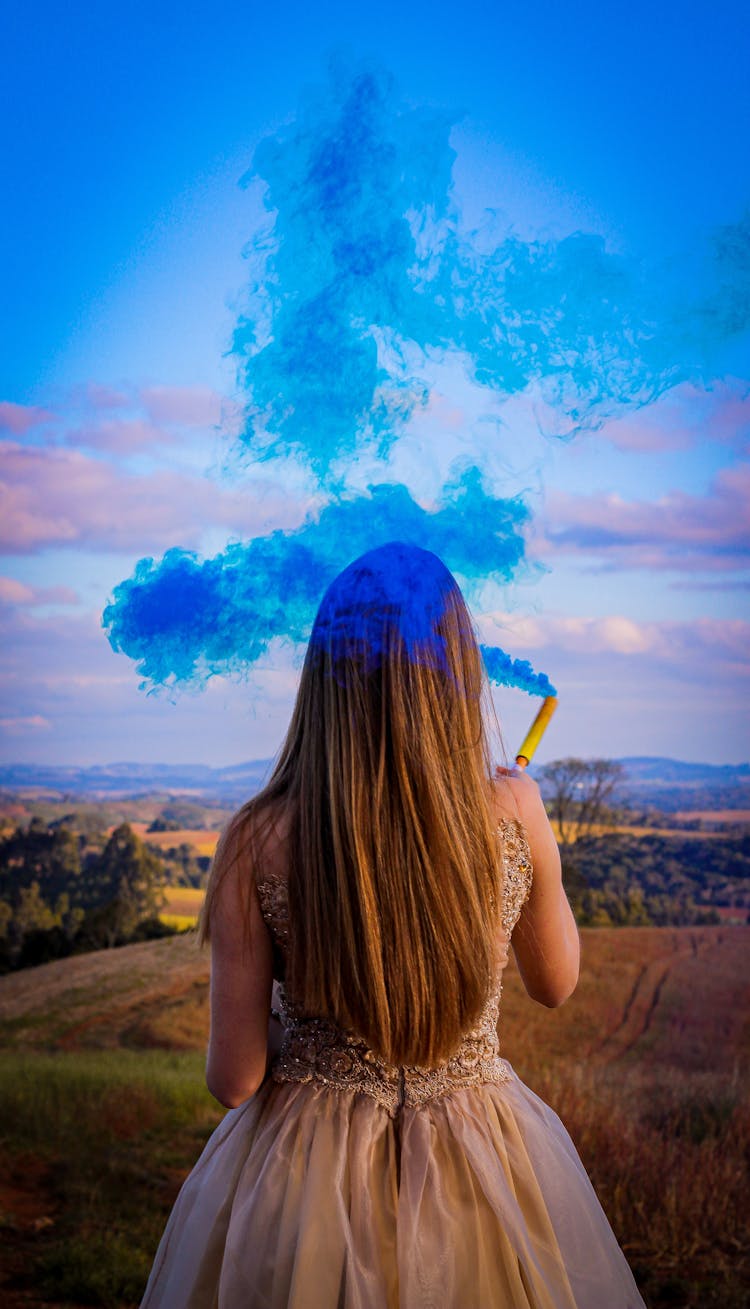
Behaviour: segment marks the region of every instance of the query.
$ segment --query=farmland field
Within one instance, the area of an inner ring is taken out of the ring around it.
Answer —
[[[165,850],[185,844],[191,846],[198,855],[212,856],[214,852],[220,833],[218,829],[205,830],[199,829],[184,829],[150,832],[146,823],[133,822],[129,825],[139,838],[160,849]]]
[[[205,894],[204,890],[190,887],[169,886],[165,888],[166,903],[160,915],[163,920],[168,923],[174,918],[182,918],[186,920],[185,926],[194,923],[198,918]]]
[[[197,854],[212,856],[220,834],[219,829],[184,829],[156,832],[149,832],[147,823],[131,822],[130,826],[139,838],[163,851],[183,844],[191,846]],[[607,836],[617,834],[639,837],[648,836],[659,836],[690,838],[703,838],[722,834],[717,832],[687,828],[648,826],[629,824],[595,824],[587,826],[587,835]],[[747,816],[748,811],[697,811],[680,815],[681,821],[705,820],[720,824],[739,824],[750,821]],[[553,820],[552,825],[559,840],[560,834],[558,825]]]
[[[586,824],[585,835],[596,837],[622,835],[633,837],[652,837],[659,836],[671,838],[694,839],[702,839],[721,836],[721,831],[701,830],[688,827],[684,828],[649,826],[634,824],[594,824]],[[559,843],[562,839],[559,823],[551,819],[551,826]],[[582,834],[576,833],[575,824],[571,824],[569,839],[573,844]],[[702,816],[708,818],[708,812]],[[686,822],[686,815],[681,818]]]
[[[651,1309],[739,1309],[750,1300],[750,1252],[746,1222],[750,1110],[746,1089],[750,1056],[750,927],[582,929],[583,965],[578,991],[560,1010],[549,1011],[527,999],[513,964],[506,975],[501,1014],[501,1048],[525,1081],[557,1110],[572,1135]],[[156,1243],[180,1184],[222,1112],[204,1090],[202,1066],[208,1023],[208,958],[190,934],[67,959],[0,978],[0,1129],[6,1173],[0,1203],[4,1258],[0,1300],[7,1309],[51,1304],[60,1309],[96,1304],[122,1309],[137,1304]]]
[[[679,822],[704,821],[709,823],[730,825],[737,824],[750,824],[750,809],[700,809],[694,810],[677,811],[674,815],[675,820]]]

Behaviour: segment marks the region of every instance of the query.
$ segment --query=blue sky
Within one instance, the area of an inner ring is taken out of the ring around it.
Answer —
[[[739,222],[748,207],[748,18],[740,4],[593,5],[390,5],[355,13],[352,6],[103,5],[18,11],[8,37],[2,93],[3,171],[10,197],[0,214],[3,299],[0,392],[6,513],[0,584],[4,638],[0,670],[2,751],[5,759],[79,763],[126,759],[201,759],[218,765],[274,752],[287,719],[297,671],[293,652],[275,644],[249,683],[214,679],[204,693],[168,698],[143,694],[131,662],[112,653],[99,627],[102,606],[139,559],[179,545],[210,556],[232,540],[299,524],[316,496],[307,474],[267,464],[231,477],[224,466],[239,391],[228,350],[249,274],[242,250],[264,220],[261,186],[239,187],[259,141],[291,122],[305,87],[324,83],[327,54],[338,47],[344,60],[374,59],[392,72],[404,102],[450,116],[454,191],[467,227],[487,221],[524,241],[560,241],[576,231],[594,235],[630,265],[666,268],[674,283],[689,288],[717,232]],[[433,497],[466,432],[499,415],[501,436],[492,468],[508,493],[524,495],[531,509],[526,575],[486,596],[477,613],[484,635],[544,668],[560,688],[560,710],[539,754],[663,754],[717,762],[747,759],[748,333],[722,340],[698,376],[568,442],[544,437],[527,393],[505,397],[499,410],[448,365],[434,375],[432,403],[402,444],[394,469],[424,498]],[[496,695],[510,749],[535,709],[529,698],[510,691]]]

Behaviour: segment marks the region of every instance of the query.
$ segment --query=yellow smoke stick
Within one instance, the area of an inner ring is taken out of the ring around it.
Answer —
[[[520,768],[526,768],[537,748],[550,720],[556,709],[558,702],[556,696],[548,696],[544,700],[525,737],[516,756],[516,765]]]

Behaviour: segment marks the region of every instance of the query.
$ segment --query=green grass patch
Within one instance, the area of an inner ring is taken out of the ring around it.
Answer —
[[[164,1224],[181,1183],[222,1113],[205,1088],[203,1055],[192,1053],[114,1051],[53,1054],[5,1054],[0,1069],[0,1142],[7,1165],[10,1199],[0,1220],[4,1248],[10,1251],[11,1285],[71,1305],[98,1305],[118,1309],[138,1304]]]

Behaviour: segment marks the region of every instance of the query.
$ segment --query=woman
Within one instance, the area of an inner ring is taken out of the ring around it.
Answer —
[[[492,781],[481,705],[486,681],[468,610],[452,576],[433,553],[395,543],[365,554],[331,583],[315,621],[287,739],[269,785],[234,816],[218,847],[200,929],[212,945],[211,1022],[206,1081],[228,1112],[180,1193],[160,1246],[143,1303],[149,1309],[339,1309],[518,1309],[624,1309],[644,1303],[574,1148],[558,1117],[521,1082],[498,1052],[497,1025],[502,973],[511,939],[525,987],[534,1000],[556,1007],[575,989],[579,965],[579,936],[562,885],[557,847],[535,783],[509,774]]]

